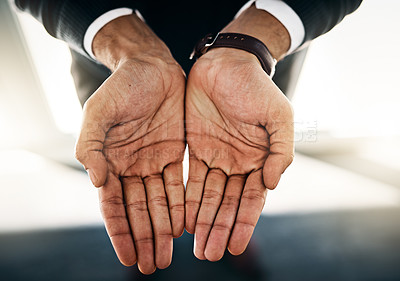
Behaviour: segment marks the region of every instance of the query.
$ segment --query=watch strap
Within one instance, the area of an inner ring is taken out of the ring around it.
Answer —
[[[258,59],[263,69],[268,75],[272,77],[274,73],[276,61],[273,57],[268,49],[263,42],[251,36],[243,34],[237,33],[220,33],[215,36],[209,34],[203,38],[196,44],[191,57],[199,58],[211,49],[223,47],[240,49],[251,53],[255,55]]]

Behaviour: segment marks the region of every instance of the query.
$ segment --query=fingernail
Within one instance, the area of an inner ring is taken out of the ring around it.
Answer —
[[[96,185],[97,181],[98,180],[96,175],[92,170],[88,169],[87,172],[89,175],[90,180],[92,181],[93,185]]]

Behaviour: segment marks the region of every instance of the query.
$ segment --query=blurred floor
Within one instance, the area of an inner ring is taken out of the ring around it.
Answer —
[[[197,260],[192,253],[192,236],[186,233],[183,237],[175,240],[173,264],[167,269],[158,271],[150,276],[141,275],[135,267],[125,268],[117,261],[104,229],[100,227],[4,234],[0,235],[0,280],[36,280],[45,281],[111,280],[115,281],[124,280],[206,280],[210,281],[232,280],[265,280],[269,281],[298,280],[353,281],[365,280],[400,280],[400,229],[398,221],[400,208],[339,212],[333,212],[303,215],[264,216],[260,219],[250,246],[243,256],[236,257],[226,254],[223,260],[214,263]]]
[[[258,224],[249,249],[241,256],[233,258],[228,253],[221,262],[214,263],[196,260],[192,253],[193,236],[187,234],[175,240],[173,265],[146,278],[138,273],[136,267],[126,268],[119,264],[103,227],[98,209],[96,192],[83,172],[58,163],[33,153],[21,150],[0,151],[0,281],[37,280],[117,280],[232,280],[355,280],[400,280],[400,189],[297,153],[293,164],[285,173],[277,190],[269,193],[263,215]]]

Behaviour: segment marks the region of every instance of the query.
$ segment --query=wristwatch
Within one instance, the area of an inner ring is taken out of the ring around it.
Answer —
[[[211,49],[223,47],[240,49],[249,52],[253,54],[257,57],[260,62],[263,69],[268,75],[272,77],[275,71],[275,66],[277,62],[263,42],[251,36],[243,34],[237,33],[219,33],[216,35],[208,34],[203,38],[196,44],[192,53],[189,59],[199,58]]]

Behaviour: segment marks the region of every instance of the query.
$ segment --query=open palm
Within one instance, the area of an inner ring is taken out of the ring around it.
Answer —
[[[228,57],[225,50],[213,50],[199,59],[194,66],[189,76],[186,99],[186,126],[190,157],[189,177],[186,195],[186,227],[188,231],[195,234],[195,254],[199,259],[219,260],[227,247],[233,255],[242,253],[247,246],[264,205],[267,189],[274,189],[278,183],[280,176],[293,159],[293,115],[289,102],[263,70],[254,56],[243,51],[235,50],[229,51]]]
[[[99,187],[100,204],[107,231],[117,254],[123,264],[132,265],[137,261],[140,270],[145,273],[152,273],[156,267],[165,268],[170,264],[172,255],[172,238],[182,235],[184,224],[184,188],[182,178],[182,163],[184,150],[183,107],[185,80],[183,72],[177,64],[148,59],[127,61],[118,67],[110,77],[85,104],[83,124],[76,148],[77,159],[85,166],[94,185]]]

